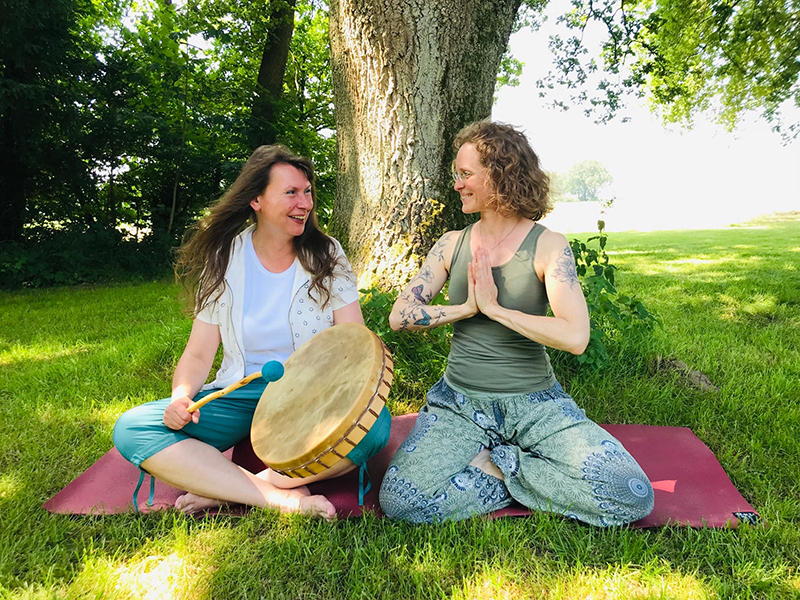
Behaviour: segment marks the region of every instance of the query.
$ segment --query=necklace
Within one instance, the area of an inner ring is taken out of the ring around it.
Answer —
[[[498,246],[510,236],[516,229],[522,221],[521,218],[515,225],[499,242],[495,243],[492,247],[487,249],[487,251],[491,251]],[[480,226],[481,237],[482,241],[485,236],[483,229],[482,220],[479,224]]]

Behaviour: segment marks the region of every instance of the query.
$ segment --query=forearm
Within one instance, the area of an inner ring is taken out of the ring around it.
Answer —
[[[581,354],[589,343],[589,321],[569,321],[563,318],[533,315],[502,307],[497,303],[484,311],[487,317],[522,335],[527,338],[549,347],[569,352],[576,355]]]
[[[423,330],[443,325],[472,316],[469,309],[466,305],[430,305],[418,303],[397,303],[390,316],[390,325],[394,331],[405,330]]]
[[[205,382],[211,369],[212,364],[204,359],[190,354],[184,353],[177,365],[173,376],[172,385],[172,399],[183,397],[193,398]]]

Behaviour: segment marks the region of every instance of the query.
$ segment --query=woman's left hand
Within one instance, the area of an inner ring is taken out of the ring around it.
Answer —
[[[479,247],[475,253],[472,265],[472,273],[474,277],[474,286],[475,299],[479,309],[483,313],[488,316],[490,311],[497,306],[497,301],[498,291],[493,277],[491,264],[488,252],[483,247]]]

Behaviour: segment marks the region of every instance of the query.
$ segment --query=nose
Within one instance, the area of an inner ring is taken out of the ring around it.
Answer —
[[[300,204],[301,207],[310,211],[313,207],[313,199],[311,193],[302,195],[302,200]]]
[[[459,191],[464,188],[464,181],[460,178],[456,178],[453,185],[455,191]]]

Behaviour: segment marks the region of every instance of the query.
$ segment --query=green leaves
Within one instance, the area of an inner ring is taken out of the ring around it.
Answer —
[[[606,345],[617,344],[624,338],[626,343],[646,337],[659,322],[658,317],[647,309],[639,300],[619,293],[615,286],[615,275],[617,267],[609,263],[609,258],[606,252],[607,236],[603,231],[603,223],[599,222],[600,235],[590,237],[585,243],[575,238],[569,243],[576,260],[576,269],[581,281],[582,289],[589,309],[591,328],[589,343],[585,352],[576,358],[578,364],[597,369],[607,366],[612,362]],[[599,250],[592,248],[589,244],[594,241],[598,242]]]
[[[798,26],[799,0],[713,0],[707,3],[688,0],[636,0],[632,1],[604,0],[589,2],[573,0],[573,9],[558,19],[576,33],[569,36],[554,35],[551,39],[551,48],[556,55],[556,70],[540,81],[540,88],[553,88],[556,83],[575,90],[572,98],[603,123],[614,116],[626,95],[647,96],[662,109],[665,121],[691,125],[693,117],[702,111],[711,111],[722,126],[732,129],[745,111],[757,110],[788,138],[798,133],[796,124],[782,122],[781,109],[784,101],[800,106],[800,91],[798,87],[800,44]],[[583,41],[585,28],[598,26],[603,38],[600,51],[601,65],[597,64]],[[602,76],[591,80],[597,93],[591,96],[589,77],[599,66],[604,72]]]

